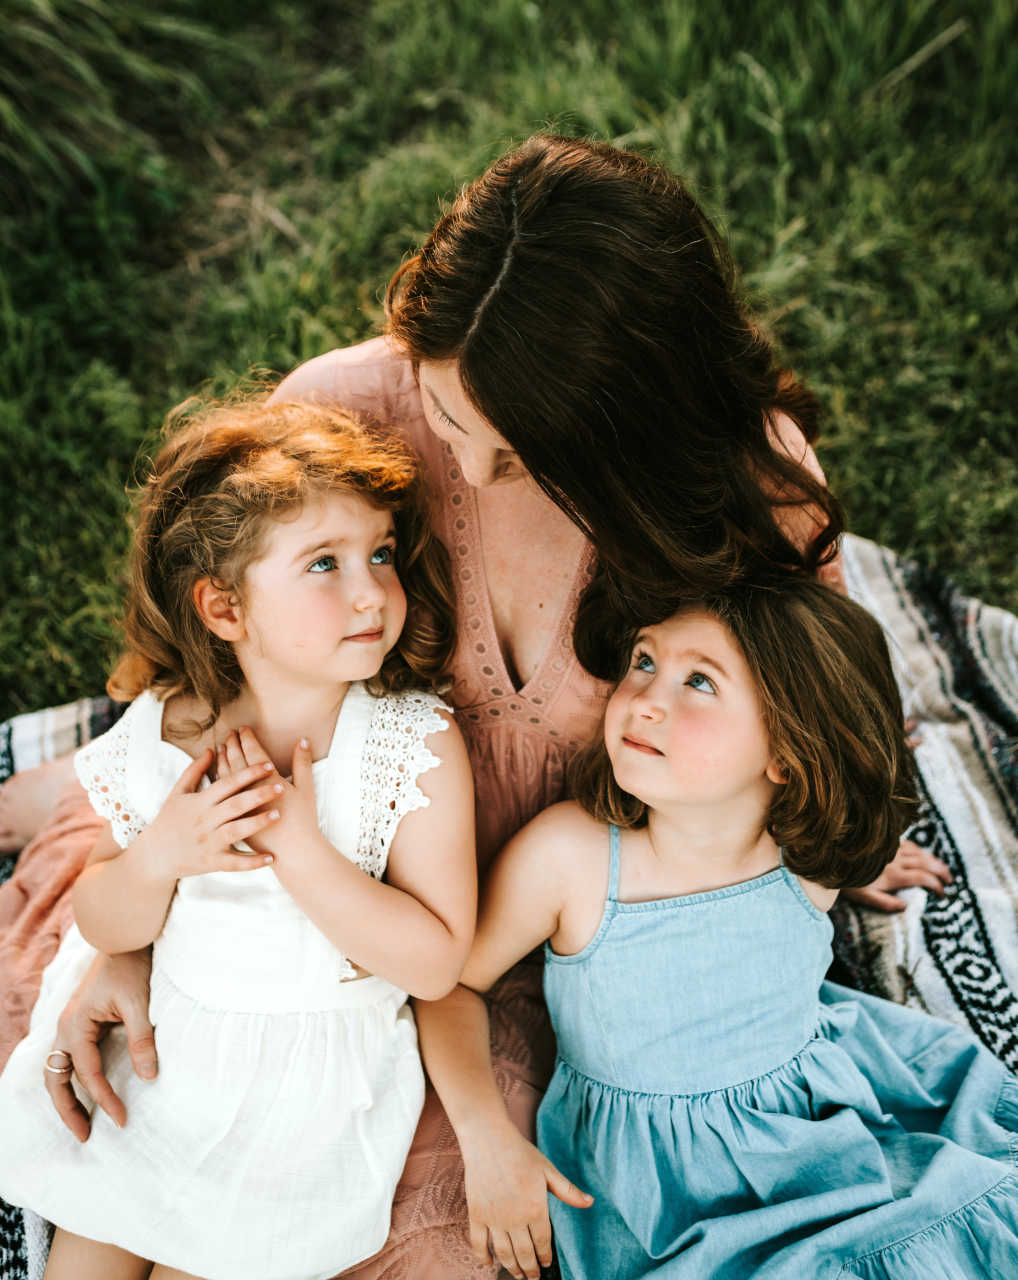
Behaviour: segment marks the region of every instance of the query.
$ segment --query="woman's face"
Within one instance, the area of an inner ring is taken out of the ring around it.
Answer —
[[[465,479],[472,486],[481,487],[514,481],[525,477],[527,473],[518,457],[470,401],[460,382],[458,362],[451,360],[440,362],[422,362],[419,367],[419,381],[425,416],[431,430],[451,447]]]

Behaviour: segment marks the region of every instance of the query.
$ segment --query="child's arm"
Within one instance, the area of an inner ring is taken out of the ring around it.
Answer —
[[[73,912],[81,933],[90,944],[108,955],[137,950],[151,943],[161,931],[179,877],[223,870],[235,871],[256,869],[271,861],[271,857],[233,852],[231,846],[274,822],[269,814],[250,816],[253,810],[277,797],[263,765],[254,766],[238,776],[222,779],[203,791],[196,790],[213,757],[208,750],[183,772],[154,821],[124,850],[115,842],[108,824],[92,850],[72,893]]]
[[[569,803],[545,811],[515,837],[496,860],[484,888],[476,938],[460,986],[440,1002],[415,1002],[422,1057],[455,1131],[464,1159],[471,1246],[476,1256],[486,1264],[493,1256],[514,1275],[538,1276],[538,1266],[553,1261],[547,1203],[548,1190],[564,1202],[582,1208],[592,1203],[592,1197],[569,1182],[518,1130],[508,1112],[491,1067],[488,1012],[481,995],[512,965],[558,931],[565,906],[574,898],[576,871],[595,860],[605,840],[604,830]]]
[[[326,937],[350,960],[411,994],[427,999],[442,997],[455,986],[469,952],[476,913],[476,859],[474,843],[472,777],[463,740],[451,716],[442,712],[448,728],[428,736],[424,743],[440,763],[419,776],[417,784],[431,803],[403,815],[391,844],[385,882],[377,880],[338,852],[318,828],[309,749],[298,744],[293,755],[293,782],[283,782],[284,792],[277,800],[282,818],[258,839],[257,846],[275,855],[275,872],[283,886]],[[252,731],[245,729],[227,741],[227,763],[231,769],[268,758]]]

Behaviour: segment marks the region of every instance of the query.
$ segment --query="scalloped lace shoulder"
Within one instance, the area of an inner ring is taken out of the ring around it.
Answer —
[[[356,862],[360,867],[379,879],[385,871],[390,846],[398,824],[405,814],[430,803],[417,784],[418,777],[441,762],[426,746],[424,740],[433,733],[448,729],[448,722],[438,712],[452,709],[435,695],[419,690],[379,697],[371,719],[362,759],[360,794],[361,821]]]
[[[126,848],[147,825],[135,812],[128,797],[127,778],[127,758],[132,746],[133,731],[143,710],[146,694],[142,694],[132,704],[117,723],[107,731],[81,748],[74,757],[74,768],[95,811],[102,817],[110,821],[113,837],[122,848]]]

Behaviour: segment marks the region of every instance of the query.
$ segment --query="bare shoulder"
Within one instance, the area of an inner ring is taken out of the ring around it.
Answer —
[[[802,877],[797,877],[800,885],[808,898],[817,909],[825,913],[830,911],[838,897],[839,890],[825,887]]]
[[[515,840],[551,840],[560,841],[574,849],[588,848],[607,841],[607,828],[589,814],[575,801],[570,800],[554,804],[539,813],[521,829]]]
[[[575,801],[564,801],[551,806],[541,812],[521,829],[506,846],[504,856],[518,862],[535,862],[540,864],[543,875],[558,882],[567,893],[571,886],[586,882],[591,860],[602,854],[607,865],[608,836],[606,827],[592,817]]]

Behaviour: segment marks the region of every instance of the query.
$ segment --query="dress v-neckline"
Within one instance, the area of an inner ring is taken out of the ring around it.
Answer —
[[[469,612],[480,625],[470,629],[475,658],[485,659],[493,674],[486,673],[484,663],[479,663],[485,684],[494,697],[507,696],[528,699],[544,679],[548,668],[560,661],[556,656],[562,646],[563,630],[569,625],[577,599],[591,572],[595,557],[593,546],[585,541],[569,588],[562,603],[547,645],[529,677],[519,684],[513,678],[497,632],[485,565],[479,507],[475,489],[465,481],[451,449],[446,445],[443,449],[446,465],[446,473],[455,514],[452,518],[453,538],[461,565],[460,577],[465,577],[472,587],[468,594]],[[570,636],[568,646],[571,658],[575,661]]]

